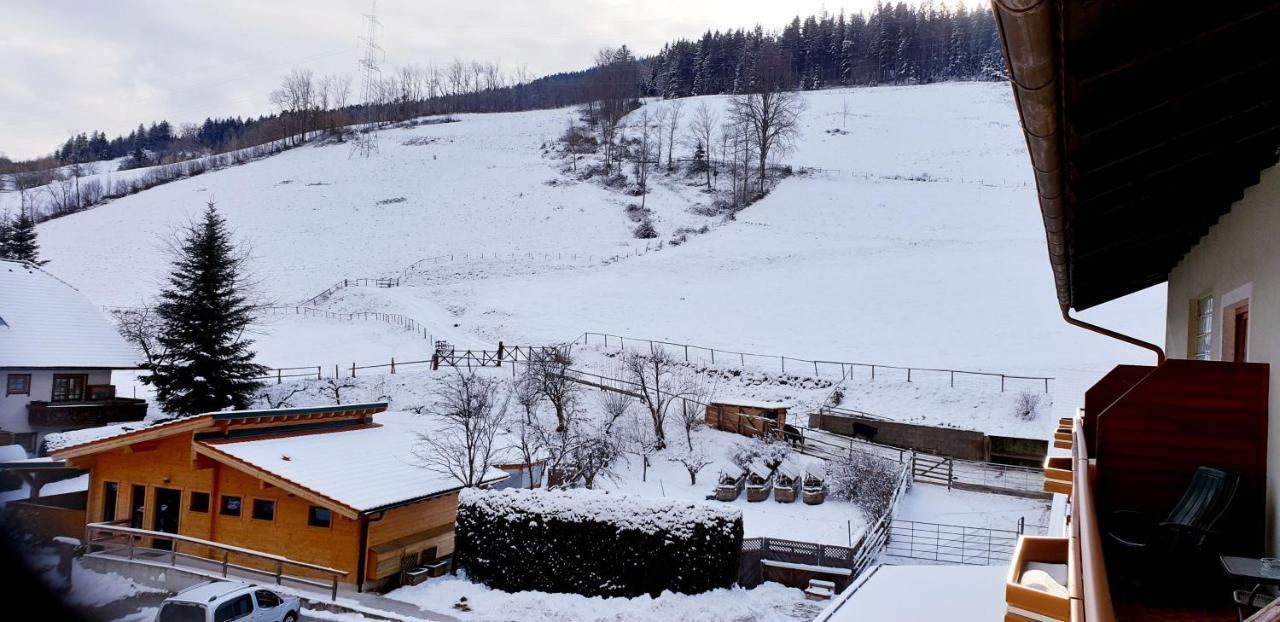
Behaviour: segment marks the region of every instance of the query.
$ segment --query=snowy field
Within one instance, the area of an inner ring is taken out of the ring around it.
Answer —
[[[497,344],[562,342],[589,330],[797,358],[988,371],[1055,377],[1043,416],[1027,425],[1008,415],[1011,396],[992,384],[948,390],[946,375],[913,379],[913,386],[887,374],[850,380],[844,406],[889,418],[1023,435],[1047,435],[1057,414],[1073,412],[1089,382],[1118,362],[1147,362],[1145,352],[1063,324],[1056,305],[1028,161],[1007,84],[951,83],[926,86],[843,89],[805,93],[804,133],[783,162],[819,170],[785,179],[770,195],[729,221],[692,214],[689,208],[711,202],[692,180],[656,173],[647,204],[653,210],[660,240],[634,240],[623,207],[636,199],[562,172],[567,162],[548,150],[574,113],[571,109],[459,117],[459,122],[383,131],[374,158],[350,158],[346,145],[317,145],[163,186],[40,226],[42,249],[51,270],[103,305],[137,305],[153,294],[165,267],[163,244],[174,226],[187,222],[211,196],[252,250],[251,269],[264,299],[293,305],[348,277],[400,276],[403,287],[344,289],[317,305],[334,312],[378,311],[404,314],[425,326],[428,337],[376,323],[279,316],[268,318],[257,338],[261,361],[274,367],[370,364],[422,356],[436,338],[467,348],[494,348]],[[1160,339],[1164,288],[1157,287],[1084,314],[1085,318],[1143,338]],[[679,246],[656,250],[677,228],[704,225],[711,229]],[[687,122],[700,102],[722,112],[726,97],[684,99],[682,117]],[[767,386],[742,389],[768,398],[775,390]],[[671,103],[648,101],[651,112]]]

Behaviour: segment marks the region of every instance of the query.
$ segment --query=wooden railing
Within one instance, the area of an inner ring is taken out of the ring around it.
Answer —
[[[282,585],[285,580],[308,586],[330,590],[331,599],[336,600],[339,580],[348,576],[348,572],[341,570],[294,560],[281,556],[178,534],[127,527],[116,523],[89,523],[85,529],[86,533],[85,542],[91,554],[99,552],[118,555],[123,553],[128,560],[136,560],[139,553],[145,553],[149,556],[167,556],[169,565],[176,566],[179,558],[213,564],[219,567],[224,579],[230,570],[257,574],[273,578],[277,585]],[[180,552],[176,543],[183,543],[221,553],[220,559]],[[231,554],[263,562],[269,566],[274,564],[274,572],[231,562]],[[327,582],[284,573],[286,568],[304,570],[331,577]],[[169,549],[141,546],[145,538],[150,538],[153,545],[156,540],[171,542]]]
[[[32,401],[27,404],[28,422],[34,426],[53,426],[57,427],[86,426],[101,426],[120,422],[139,421],[145,418],[148,406],[145,400],[129,398],[114,398],[106,400],[67,402]]]

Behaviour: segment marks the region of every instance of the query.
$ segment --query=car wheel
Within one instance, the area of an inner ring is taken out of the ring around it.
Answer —
[[[283,622],[297,622],[298,618],[297,613],[290,611],[285,616],[283,619]]]

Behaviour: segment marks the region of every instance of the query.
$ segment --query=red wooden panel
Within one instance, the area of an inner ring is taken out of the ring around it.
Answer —
[[[1196,467],[1204,465],[1238,473],[1243,477],[1234,512],[1223,532],[1227,549],[1250,553],[1262,553],[1268,416],[1268,364],[1178,360],[1167,360],[1098,415],[1096,426],[1097,486],[1099,518],[1105,520],[1112,509],[1132,509],[1163,517],[1182,496]]]
[[[1089,458],[1096,457],[1096,424],[1098,415],[1102,412],[1142,379],[1155,370],[1155,366],[1118,365],[1086,391],[1084,401],[1084,420],[1083,429]]]

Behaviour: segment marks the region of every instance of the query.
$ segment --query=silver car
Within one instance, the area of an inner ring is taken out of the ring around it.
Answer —
[[[155,622],[296,622],[300,615],[300,603],[298,599],[261,586],[236,581],[212,581],[195,585],[167,599],[162,603]]]

